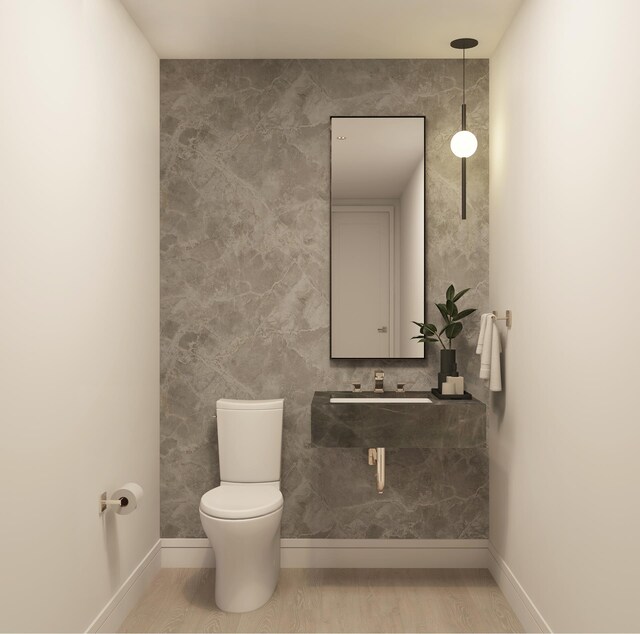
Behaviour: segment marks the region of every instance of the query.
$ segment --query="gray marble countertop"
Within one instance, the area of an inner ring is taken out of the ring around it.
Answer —
[[[475,398],[471,400],[440,400],[429,392],[418,391],[401,393],[389,392],[378,394],[372,392],[318,391],[314,393],[311,409],[311,445],[317,447],[378,447],[401,448],[437,448],[484,447],[486,443],[486,405]],[[408,404],[404,403],[392,403],[342,404],[330,403],[331,397],[364,398],[396,398],[400,401],[406,398],[426,397],[432,399],[431,403]]]

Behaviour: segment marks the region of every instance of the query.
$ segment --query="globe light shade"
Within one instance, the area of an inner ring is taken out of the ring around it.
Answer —
[[[467,130],[463,130],[456,133],[451,140],[451,150],[458,158],[467,158],[471,156],[476,152],[478,145],[477,139],[473,133]]]

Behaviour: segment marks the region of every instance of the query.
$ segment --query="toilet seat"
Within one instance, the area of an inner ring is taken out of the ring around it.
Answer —
[[[249,484],[245,485],[238,484],[228,485],[224,484],[205,493],[201,498],[200,509],[204,514],[214,518],[227,519],[246,519],[255,518],[270,514],[283,506],[283,497],[281,491],[272,485]]]

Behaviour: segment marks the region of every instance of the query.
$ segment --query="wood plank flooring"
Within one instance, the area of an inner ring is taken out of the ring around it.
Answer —
[[[217,609],[214,602],[214,569],[162,569],[146,594],[122,625],[120,632],[522,632],[521,626],[489,572],[483,569],[282,569],[278,587],[270,600],[260,609],[244,614],[228,614]]]

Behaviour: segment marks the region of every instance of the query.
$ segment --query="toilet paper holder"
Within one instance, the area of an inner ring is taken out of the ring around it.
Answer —
[[[128,515],[136,510],[144,494],[144,489],[137,483],[133,482],[129,482],[116,489],[109,498],[106,491],[103,491],[99,499],[99,515],[105,513],[109,508],[113,508],[115,513],[119,515]]]
[[[117,499],[107,499],[107,493],[106,491],[101,494],[100,498],[99,503],[100,514],[104,513],[110,506],[114,506],[120,508],[128,506],[129,502],[128,498],[123,496]]]

